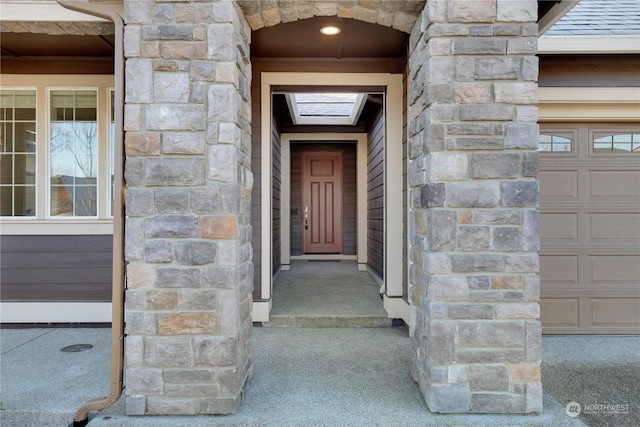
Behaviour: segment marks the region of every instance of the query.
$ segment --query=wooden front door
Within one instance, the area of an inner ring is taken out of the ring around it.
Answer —
[[[329,254],[341,254],[343,250],[343,194],[342,152],[308,152],[302,154],[302,219],[303,253],[308,254],[324,253]]]

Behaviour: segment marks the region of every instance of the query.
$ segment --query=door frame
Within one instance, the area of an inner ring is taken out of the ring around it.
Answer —
[[[252,316],[254,321],[268,321],[271,304],[274,276],[272,269],[273,239],[272,226],[272,189],[271,162],[272,158],[271,131],[273,109],[272,96],[274,86],[326,86],[334,88],[340,86],[351,87],[385,87],[386,152],[385,159],[385,244],[384,253],[385,275],[383,279],[384,293],[384,306],[390,318],[401,318],[410,323],[408,305],[402,298],[403,245],[403,114],[405,109],[403,102],[403,74],[373,73],[261,72],[261,104],[260,109],[261,131],[261,246],[261,292],[264,300],[253,304]],[[361,232],[357,238],[360,246]]]
[[[357,219],[357,245],[356,256],[348,255],[311,255],[291,256],[290,233],[291,215],[281,215],[281,259],[283,271],[289,271],[291,259],[314,259],[357,260],[359,271],[366,271],[367,258],[366,235],[366,210],[367,204],[366,183],[367,133],[281,133],[281,212],[289,213],[291,206],[291,144],[296,142],[305,143],[321,143],[325,142],[332,143],[356,143]]]

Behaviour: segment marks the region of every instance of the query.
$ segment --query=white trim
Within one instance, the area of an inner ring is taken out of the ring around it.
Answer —
[[[366,244],[366,173],[367,133],[282,133],[281,138],[281,181],[282,185],[281,204],[281,258],[283,264],[289,264],[291,259],[297,259],[290,255],[290,217],[289,213],[291,208],[290,201],[291,188],[290,175],[291,171],[290,156],[290,146],[292,141],[319,142],[331,141],[336,142],[348,142],[355,141],[357,145],[357,178],[357,257],[358,263],[367,263]]]
[[[538,23],[539,31],[538,35],[541,36],[566,14],[576,5],[578,4],[580,0],[563,0],[556,4],[540,19]]]
[[[538,53],[543,54],[572,54],[595,53],[609,54],[622,53],[640,53],[640,35],[580,35],[558,36],[548,36],[546,35],[539,38],[538,43]]]
[[[292,260],[334,260],[339,261],[337,260],[353,261],[357,260],[357,256],[355,255],[326,254],[309,254],[305,255],[298,255],[289,257]]]
[[[3,0],[0,4],[0,9],[3,21],[53,22],[66,22],[70,21],[81,22],[92,22],[96,21],[105,22],[110,22],[104,19],[78,12],[72,11],[61,6],[54,0]],[[123,15],[124,9],[124,3],[112,1],[99,4],[114,10]]]
[[[595,121],[638,122],[640,118],[640,87],[608,87],[604,88],[582,87],[545,87],[539,89],[538,117],[540,122],[559,121],[570,121],[574,122]]]
[[[251,315],[253,322],[269,322],[269,314],[271,310],[272,306],[271,299],[267,301],[261,301],[253,302]]]
[[[356,124],[364,107],[366,99],[366,93],[358,93],[354,102],[354,106],[349,116],[341,117],[322,116],[306,117],[301,116],[297,104],[296,93],[285,93],[285,97],[288,105],[292,120],[294,125],[347,125],[352,126]]]
[[[386,120],[385,193],[388,193],[385,200],[385,271],[386,293],[391,296],[402,296],[402,215],[403,211],[402,200],[402,147],[403,105],[402,74],[372,73],[317,73],[261,72],[261,79],[261,240],[262,266],[261,270],[262,286],[262,298],[270,301],[272,292],[272,234],[271,225],[272,221],[271,154],[271,128],[272,112],[271,87],[276,85],[309,86],[386,86]],[[393,188],[399,191],[389,191]]]
[[[640,103],[640,87],[539,87],[539,104],[558,103],[562,104],[573,103],[614,103],[618,104],[623,103]]]
[[[412,330],[411,318],[410,313],[410,305],[401,298],[389,298],[386,294],[383,297],[383,305],[388,314],[388,318],[400,318],[409,326],[409,330]]]
[[[113,234],[113,220],[97,220],[93,219],[84,221],[72,220],[65,221],[65,220],[54,221],[48,220],[35,220],[31,221],[23,220],[13,220],[3,217],[0,229],[0,235],[109,235]]]
[[[86,302],[39,302],[35,303],[31,302],[2,302],[0,305],[0,323],[7,323],[111,323],[112,319],[112,304],[109,302],[104,303]]]
[[[385,198],[384,227],[386,232],[385,237],[384,259],[385,265],[384,275],[385,285],[385,293],[390,296],[402,296],[403,252],[403,147],[403,91],[402,84],[403,78],[402,74],[391,75],[387,85],[387,90],[385,114],[386,131],[385,156],[385,185],[384,190]]]
[[[271,83],[263,74],[261,88],[261,205],[261,263],[262,265],[260,273],[261,277],[261,293],[262,299],[271,300],[272,286],[272,233],[272,159],[271,129],[272,113]],[[271,307],[269,304],[269,312]]]

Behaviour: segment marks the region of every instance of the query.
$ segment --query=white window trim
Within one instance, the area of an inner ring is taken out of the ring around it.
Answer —
[[[2,90],[36,90],[36,131],[38,135],[36,150],[37,173],[36,178],[36,215],[32,217],[1,217],[0,235],[76,235],[113,234],[113,221],[109,213],[110,198],[109,163],[109,151],[110,147],[109,92],[114,86],[114,75],[34,75],[28,74],[20,75],[2,74]],[[49,149],[50,99],[49,95],[51,90],[97,90],[99,141],[107,141],[99,145],[98,160],[98,217],[49,217]],[[73,81],[77,85],[69,86],[69,81]]]

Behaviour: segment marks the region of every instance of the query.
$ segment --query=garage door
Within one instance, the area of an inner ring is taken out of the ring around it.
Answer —
[[[540,126],[540,213],[541,241],[540,264],[541,288],[541,318],[544,333],[601,334],[640,334],[640,126]]]

